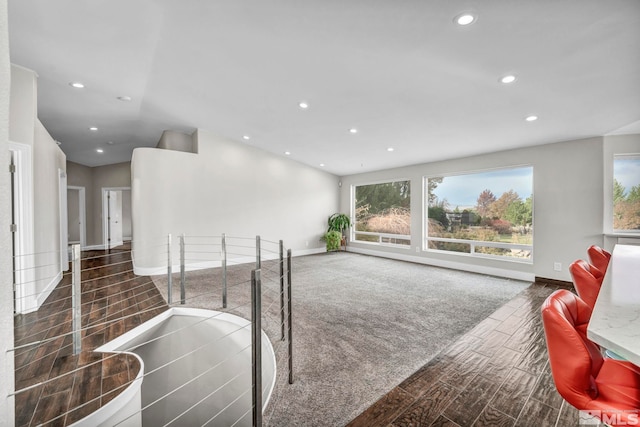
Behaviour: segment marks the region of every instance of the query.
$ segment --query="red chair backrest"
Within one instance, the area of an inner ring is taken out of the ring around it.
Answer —
[[[557,389],[561,396],[576,408],[581,409],[587,409],[590,402],[597,397],[597,391],[595,379],[603,363],[603,359],[598,346],[586,338],[586,330],[591,314],[591,308],[570,291],[562,289],[556,291],[547,298],[541,309],[542,318],[552,374]]]
[[[573,281],[574,286],[580,298],[592,309],[594,308],[595,302],[600,290],[604,276],[600,270],[583,260],[577,260],[571,264],[569,268]]]
[[[603,273],[603,275],[605,274],[609,264],[611,258],[611,254],[607,251],[596,245],[593,245],[588,248],[588,254],[590,261],[590,263]]]

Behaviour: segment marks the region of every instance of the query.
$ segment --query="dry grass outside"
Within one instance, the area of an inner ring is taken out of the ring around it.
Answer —
[[[406,235],[410,235],[410,226],[411,218],[409,210],[404,208],[391,208],[376,215],[372,215],[358,220],[365,224],[365,229],[359,231],[368,231],[373,232]]]

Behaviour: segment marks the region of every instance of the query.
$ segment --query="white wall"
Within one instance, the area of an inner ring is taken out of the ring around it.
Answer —
[[[197,146],[194,142],[195,139],[193,135],[189,135],[181,132],[165,130],[162,134],[157,146],[159,148],[194,153],[198,153]]]
[[[350,196],[351,186],[388,180],[411,179],[412,245],[411,249],[383,247],[364,243],[350,242],[350,248],[357,251],[380,254],[420,262],[529,280],[538,277],[570,281],[569,264],[579,258],[586,258],[586,248],[592,244],[603,245],[602,219],[603,215],[603,138],[590,138],[488,154],[343,177],[340,204],[342,212],[350,212]],[[534,169],[534,252],[532,264],[511,261],[490,260],[457,254],[447,254],[423,251],[416,253],[415,248],[421,245],[423,230],[421,218],[423,209],[422,177],[452,174],[519,165],[532,165]],[[553,269],[554,262],[562,263],[562,271],[558,272]]]
[[[8,396],[14,389],[14,353],[7,351],[13,347],[14,340],[13,327],[13,304],[11,251],[3,250],[0,254],[0,426],[13,426],[15,417],[14,398]],[[5,168],[9,163],[8,147],[9,133],[9,120],[10,74],[7,15],[7,0],[0,0],[0,165]],[[10,199],[10,182],[8,173],[0,173],[0,248],[11,248],[10,226],[11,222]]]
[[[31,181],[33,185],[33,236],[36,236],[33,248],[33,256],[27,264],[36,266],[33,270],[33,288],[27,293],[30,297],[23,307],[28,311],[36,309],[54,288],[62,277],[61,259],[59,184],[59,170],[66,171],[66,157],[36,116],[37,108],[37,77],[35,72],[19,66],[11,65],[10,135],[12,142],[22,143],[30,146],[33,154],[32,165],[33,176]]]
[[[311,250],[324,251],[324,244],[318,240],[326,230],[327,217],[338,210],[338,177],[247,145],[230,141],[203,130],[198,130],[196,135],[199,154],[149,148],[139,148],[134,151],[132,162],[132,203],[134,259],[137,270],[165,266],[166,255],[153,255],[154,247],[165,242],[167,234],[208,235],[250,236],[260,235],[265,239],[276,240],[283,239],[285,247],[293,249],[294,256]]]
[[[35,290],[38,306],[42,304],[46,298],[62,278],[62,271],[60,267],[60,223],[59,180],[59,169],[66,170],[66,157],[41,123],[36,120],[33,156],[34,168],[34,236],[36,236],[34,247],[36,265],[41,267],[35,269]]]
[[[11,80],[10,117],[9,137],[10,141],[33,145],[37,114],[37,75],[31,70],[12,64],[11,67]]]

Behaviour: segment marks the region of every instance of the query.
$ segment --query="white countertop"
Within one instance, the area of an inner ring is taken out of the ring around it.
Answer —
[[[640,246],[617,244],[613,250],[612,257],[599,294],[588,326],[587,333],[588,338],[599,345],[616,353],[640,367]]]

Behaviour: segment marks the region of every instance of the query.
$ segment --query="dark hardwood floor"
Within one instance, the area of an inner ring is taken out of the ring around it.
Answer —
[[[550,373],[539,310],[544,299],[559,286],[553,283],[535,283],[480,323],[451,346],[384,396],[350,423],[350,427],[367,426],[578,426],[578,411],[563,401],[556,391]],[[25,390],[16,394],[16,426],[66,426],[95,410],[117,395],[136,375],[140,367],[136,359],[126,355],[99,354],[91,351],[168,308],[150,278],[133,275],[130,252],[127,247],[120,250],[83,252],[82,277],[82,350],[81,355],[73,356],[71,336],[65,334],[71,330],[70,305],[70,275],[66,275],[38,312],[15,316],[15,347],[42,340],[47,342],[18,349],[15,354],[16,390]]]
[[[111,251],[91,251],[82,253],[82,353],[73,356],[72,336],[67,335],[71,330],[71,273],[65,274],[62,281],[51,294],[38,311],[15,317],[15,360],[16,426],[66,426],[84,417],[118,395],[136,376],[140,368],[137,359],[129,355],[94,353],[94,349],[167,309],[166,304],[149,277],[137,276],[133,274],[129,248],[125,246]],[[33,345],[28,344],[41,341],[45,342]]]

